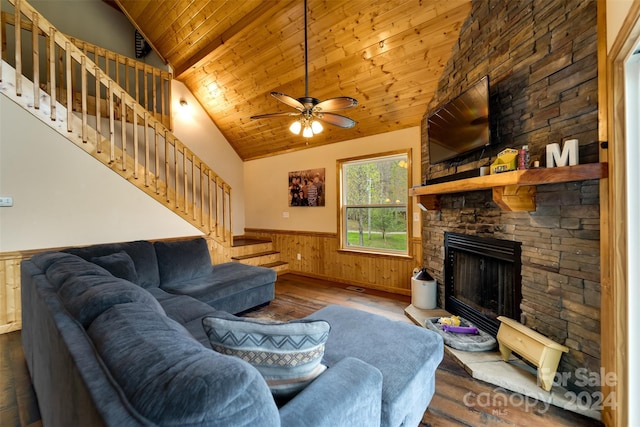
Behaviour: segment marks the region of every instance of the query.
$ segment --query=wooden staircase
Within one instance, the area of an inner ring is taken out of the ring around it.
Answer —
[[[231,251],[231,259],[232,261],[250,265],[260,266],[273,269],[279,275],[287,273],[289,269],[289,263],[280,260],[280,252],[274,250],[272,241],[248,236],[234,236]]]
[[[214,255],[231,247],[232,234],[231,215],[231,187],[175,136],[166,124],[168,117],[167,111],[163,106],[159,112],[146,110],[149,105],[165,104],[171,99],[164,89],[140,95],[136,86],[134,97],[114,80],[84,53],[96,48],[84,45],[82,50],[77,47],[75,42],[66,37],[24,0],[8,0],[14,7],[13,14],[2,13],[0,36],[2,55],[0,59],[0,92],[128,181],[203,232]],[[162,77],[160,86],[166,88],[166,77]],[[147,78],[145,73],[142,80],[147,88]],[[15,57],[9,58],[9,51],[15,51]],[[23,33],[32,35],[23,38]]]

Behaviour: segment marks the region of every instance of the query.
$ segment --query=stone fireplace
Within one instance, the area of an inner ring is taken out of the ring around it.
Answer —
[[[597,46],[596,2],[586,0],[514,2],[507,0],[473,1],[471,12],[463,26],[449,62],[444,66],[437,90],[422,122],[422,179],[426,180],[487,166],[502,149],[528,145],[532,160],[539,160],[543,166],[545,145],[575,138],[579,140],[580,163],[598,162]],[[559,371],[569,376],[566,388],[595,392],[598,387],[576,383],[576,370],[585,368],[597,373],[600,369],[600,246],[599,181],[592,180],[572,183],[537,185],[535,212],[513,212],[502,210],[493,202],[491,191],[483,190],[441,195],[439,209],[423,213],[423,264],[439,282],[439,307],[446,308],[445,233],[456,233],[470,236],[521,242],[521,290],[520,315],[515,319],[570,349],[561,359]],[[491,146],[462,158],[433,165],[429,162],[427,116],[444,102],[453,98],[484,75],[490,78],[490,112]]]
[[[445,232],[445,309],[453,314],[461,316],[495,337],[499,327],[498,316],[506,316],[516,320],[520,320],[521,286],[521,258],[520,242],[509,241],[449,232]]]

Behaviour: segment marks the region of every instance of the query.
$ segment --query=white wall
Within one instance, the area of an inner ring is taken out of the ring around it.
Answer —
[[[0,94],[0,196],[11,196],[14,200],[14,207],[0,207],[0,252],[145,239],[155,239],[199,235],[201,232],[132,185],[28,113],[5,96]]]
[[[336,233],[338,216],[337,207],[337,179],[336,160],[340,159],[412,148],[413,185],[420,184],[420,127],[413,127],[407,129],[341,142],[267,158],[254,160],[245,162],[245,188],[246,228],[307,231]],[[325,168],[325,186],[326,202],[324,207],[288,207],[288,172],[320,168]],[[420,236],[421,229],[419,221],[413,223],[414,236]],[[289,218],[283,218],[283,212],[288,212]],[[419,212],[415,206],[413,212]]]
[[[634,0],[606,0],[606,22],[607,44],[607,52],[609,52],[615,40],[615,38],[619,32],[624,21]]]

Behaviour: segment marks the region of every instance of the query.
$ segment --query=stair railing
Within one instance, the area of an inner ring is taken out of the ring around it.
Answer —
[[[153,113],[154,117],[172,130],[171,113],[171,84],[173,77],[171,73],[167,71],[98,46],[88,42],[66,35],[70,40],[106,74],[110,77],[140,104]],[[14,15],[2,11],[2,31],[6,31],[6,25],[15,25]],[[81,111],[81,101],[76,92],[74,99],[73,111]],[[31,32],[32,28],[31,22],[26,22],[22,19],[21,23],[22,29]],[[96,102],[95,97],[89,96],[87,101],[90,106]],[[65,93],[62,86],[58,89],[58,94]],[[46,34],[40,31],[39,36],[45,38]],[[3,54],[6,50],[6,43],[3,47]],[[60,95],[56,101],[62,102]],[[59,78],[59,82],[64,80]]]
[[[140,104],[166,127],[172,130],[171,115],[171,88],[172,74],[168,72],[144,63],[76,38],[70,37],[68,38],[107,75],[111,78]],[[78,98],[73,100],[78,104]]]
[[[231,187],[177,138],[169,129],[142,106],[66,37],[24,0],[8,0],[14,7],[14,41],[8,46],[4,19],[0,31],[0,44],[8,58],[11,46],[15,53],[15,95],[21,97],[23,68],[32,70],[33,94],[33,108],[40,109],[41,89],[48,94],[51,121],[56,121],[56,99],[66,108],[67,132],[72,133],[77,113],[81,119],[80,133],[83,144],[87,145],[90,140],[95,141],[95,148],[84,148],[89,152],[95,151],[94,156],[107,154],[107,164],[121,175],[180,215],[213,239],[228,246],[231,241]],[[30,27],[41,31],[31,31],[31,42],[23,43],[22,32]],[[80,99],[80,112],[74,113],[73,108],[74,92]],[[87,101],[92,95],[96,100],[90,111]],[[46,80],[41,82],[41,67]],[[23,49],[32,53],[23,57]],[[0,61],[0,79],[2,79],[2,61]],[[43,47],[46,53],[43,58],[40,53]]]

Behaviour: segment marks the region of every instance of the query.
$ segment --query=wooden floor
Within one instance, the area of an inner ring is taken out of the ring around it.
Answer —
[[[31,384],[22,348],[20,331],[0,335],[0,427],[28,426],[33,427],[42,426],[40,415],[37,405],[37,400]]]
[[[539,402],[525,399],[521,396],[498,389],[494,386],[471,378],[455,361],[446,355],[436,374],[436,393],[419,426],[546,426],[602,426],[600,422]],[[410,301],[409,297],[394,295],[285,273],[277,279],[276,298],[267,306],[244,315],[251,317],[264,317],[279,320],[289,320],[303,317],[329,304],[339,304],[383,315],[392,319],[413,323],[402,313]],[[0,427],[27,426],[41,426],[36,400],[27,371],[18,331],[0,335]]]

